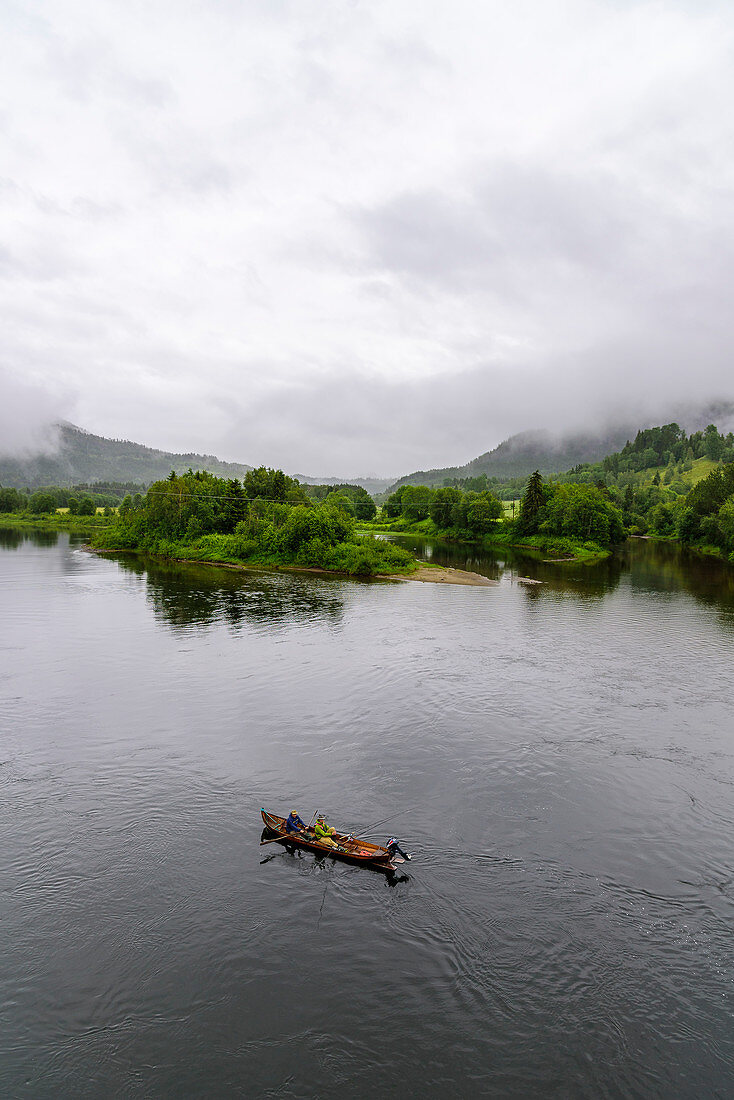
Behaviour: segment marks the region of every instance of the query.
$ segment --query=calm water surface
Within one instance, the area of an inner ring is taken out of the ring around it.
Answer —
[[[504,562],[432,545],[422,551],[498,578],[499,587],[470,588],[184,568],[92,557],[64,536],[32,539],[5,532],[0,539],[0,1094],[11,1097],[730,1097],[734,1092],[734,693],[734,574],[711,562],[684,562],[675,550],[638,542],[620,560],[587,571],[526,561]],[[325,811],[334,823],[384,839],[394,831],[415,857],[396,878],[260,843],[260,807]]]

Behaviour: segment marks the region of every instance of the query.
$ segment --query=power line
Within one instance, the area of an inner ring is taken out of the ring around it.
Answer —
[[[249,505],[254,503],[258,500],[269,503],[280,503],[293,507],[301,505],[327,503],[328,496],[320,500],[316,498],[307,496],[305,500],[290,501],[279,498],[271,498],[259,496],[254,498],[248,497],[241,498],[235,495],[223,495],[206,492],[174,491],[149,490],[144,494],[135,494],[142,496],[161,496],[176,500],[181,503],[183,499],[194,501],[204,498],[229,502],[237,502]],[[426,509],[441,507],[449,508],[461,503],[461,499],[451,501],[433,501],[407,502],[405,507],[409,508]],[[348,502],[356,506],[368,502],[362,498],[357,500],[351,500]],[[374,503],[373,497],[367,498]]]

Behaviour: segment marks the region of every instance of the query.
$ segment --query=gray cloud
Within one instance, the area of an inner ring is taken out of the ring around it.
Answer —
[[[449,2],[345,5],[339,0],[291,0],[266,5],[161,3],[145,10],[102,2],[42,0],[33,10],[10,6],[5,23],[9,103],[0,121],[5,179],[0,182],[3,395],[10,411],[4,431],[26,442],[38,437],[39,416],[65,415],[89,429],[180,451],[192,449],[318,473],[397,472],[466,461],[516,430],[574,427],[732,395],[729,349],[734,335],[729,293],[734,274],[729,105],[734,91],[734,17],[729,4],[580,1],[572,5]]]
[[[73,407],[68,395],[58,388],[52,393],[43,385],[21,380],[0,366],[0,391],[2,398],[0,405],[0,454],[7,455],[49,453],[56,449],[58,440],[53,421],[63,415],[64,411]]]
[[[515,432],[548,427],[557,433],[591,431],[617,425],[655,423],[675,419],[684,424],[708,401],[731,400],[731,369],[726,355],[713,356],[710,346],[700,350],[708,365],[699,385],[690,384],[690,348],[682,352],[672,343],[632,350],[614,345],[595,350],[595,371],[591,373],[585,356],[573,356],[557,362],[515,364],[481,363],[451,376],[437,375],[418,384],[404,380],[376,379],[356,371],[338,372],[318,382],[265,394],[230,411],[235,425],[221,439],[221,449],[234,459],[257,453],[257,461],[303,472],[391,476],[413,470],[463,464]],[[328,439],[329,466],[323,467],[323,439]]]

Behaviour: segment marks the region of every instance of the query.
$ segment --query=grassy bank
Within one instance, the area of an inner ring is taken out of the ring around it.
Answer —
[[[144,498],[124,500],[112,525],[93,536],[90,545],[99,550],[136,551],[169,560],[309,569],[359,576],[408,574],[418,568],[411,554],[395,544],[369,536],[358,536],[350,512],[328,501],[316,502],[306,499],[300,486],[281,472],[261,470],[248,475],[245,487],[218,479],[204,471],[171,477],[150,487]],[[262,492],[263,496],[247,497],[244,490]]]
[[[630,537],[653,542],[674,545],[680,548],[705,557],[711,557],[734,566],[734,552],[728,553],[720,547],[713,544],[703,542],[683,543],[679,537],[671,535],[667,536],[654,533],[643,535],[634,535]]]
[[[496,547],[506,545],[534,556],[540,557],[545,561],[573,564],[593,564],[606,559],[611,556],[612,551],[591,540],[580,542],[563,537],[534,535],[506,543],[498,541],[488,544]]]
[[[20,530],[65,531],[82,534],[109,527],[114,521],[112,517],[106,517],[100,514],[92,516],[84,516],[72,515],[66,511],[51,514],[35,515],[24,513],[0,513],[0,528]]]
[[[403,575],[408,576],[418,568],[418,564],[404,549],[368,536],[330,546],[309,547],[304,551],[291,554],[275,549],[270,550],[237,534],[208,534],[192,541],[145,537],[141,538],[118,526],[103,532],[95,532],[89,543],[94,549],[106,551],[135,551],[170,560],[256,567],[310,569],[357,576]]]
[[[422,537],[439,539],[448,542],[482,547],[486,549],[510,549],[519,550],[536,558],[570,564],[593,564],[611,556],[610,550],[591,540],[582,542],[561,536],[544,535],[515,536],[509,525],[499,521],[494,530],[481,538],[471,537],[465,532],[455,529],[439,529],[430,518],[412,523],[399,516],[384,525],[378,523],[360,524],[360,528],[386,535],[403,536],[418,535]]]

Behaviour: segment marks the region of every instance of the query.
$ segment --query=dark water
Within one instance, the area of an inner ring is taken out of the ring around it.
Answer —
[[[67,541],[4,534],[0,543],[1,654],[0,659],[0,1094],[15,1097],[618,1097],[728,1097],[734,1093],[734,803],[734,572],[638,541],[621,560],[583,571],[521,560],[508,564],[432,547],[500,580],[499,588],[467,588],[176,568],[91,557]],[[323,811],[337,824],[385,838],[393,830],[415,855],[398,878],[259,844],[261,807]],[[526,587],[517,576],[534,576],[545,583]]]

